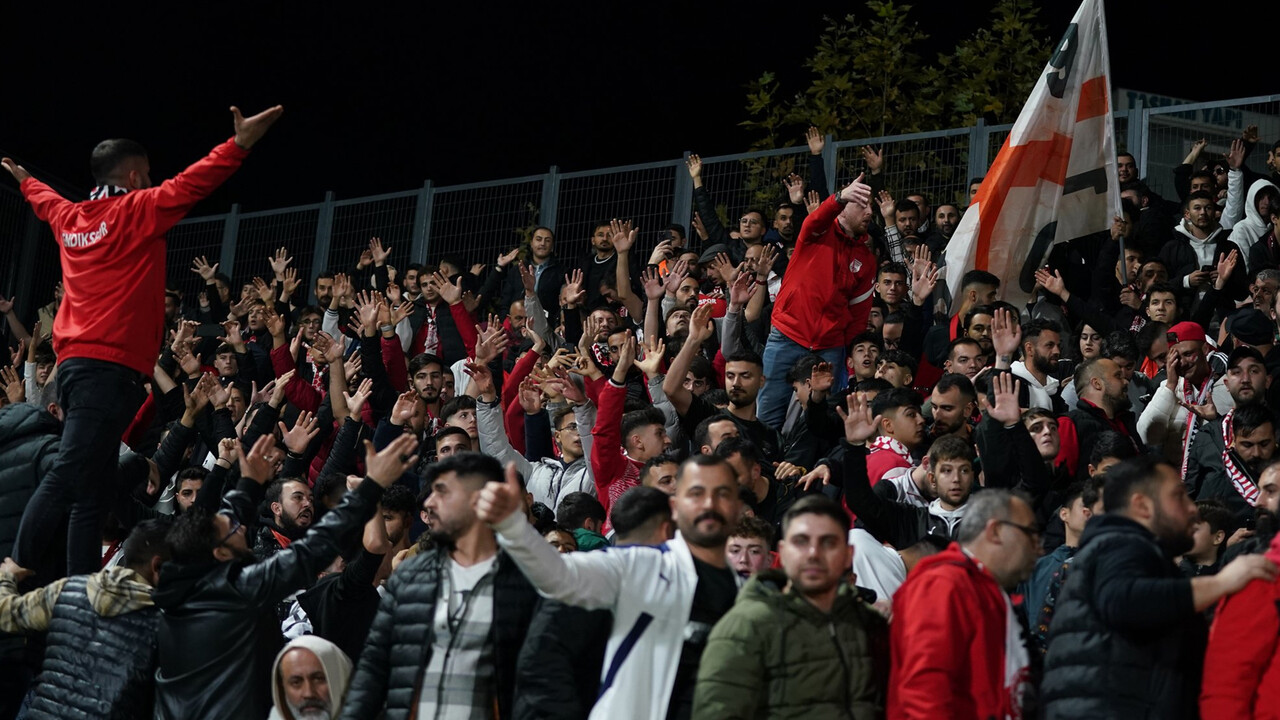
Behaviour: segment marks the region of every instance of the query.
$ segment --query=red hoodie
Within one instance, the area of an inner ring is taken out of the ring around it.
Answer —
[[[149,376],[164,338],[165,245],[163,235],[197,203],[216,189],[241,165],[248,152],[229,139],[183,172],[156,187],[74,204],[40,181],[30,177],[19,186],[38,218],[49,223],[59,245],[64,294],[53,328],[54,349],[60,362],[69,358],[89,358],[119,364]]]
[[[1205,657],[1200,706],[1202,720],[1235,720],[1241,718],[1280,719],[1280,581],[1253,580],[1241,591],[1222,600],[1217,608]],[[1276,536],[1265,557],[1280,564],[1280,536]]]
[[[866,237],[850,238],[836,220],[843,208],[832,195],[805,219],[799,233],[795,251],[787,267],[771,318],[775,327],[789,339],[811,350],[844,347],[856,335],[866,330],[877,269],[874,256],[866,245]]]

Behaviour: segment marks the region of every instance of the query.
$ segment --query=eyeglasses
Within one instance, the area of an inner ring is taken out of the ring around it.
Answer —
[[[1007,520],[998,520],[998,524],[1007,525],[1016,528],[1028,537],[1036,545],[1040,544],[1041,532],[1039,528],[1021,525]]]
[[[570,422],[563,427],[558,430],[558,432],[574,431],[575,433],[578,429],[578,426],[576,422]]]
[[[322,323],[321,318],[311,318],[313,319],[301,320],[297,323],[301,326],[312,326],[319,327]]]
[[[217,544],[219,546],[225,545],[229,540],[242,530],[244,526],[233,513],[224,511],[217,513],[228,519],[230,529],[226,536],[221,539]]]

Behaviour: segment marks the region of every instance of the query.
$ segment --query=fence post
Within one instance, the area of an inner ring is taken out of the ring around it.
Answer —
[[[316,242],[313,253],[311,277],[310,281],[313,288],[316,280],[320,274],[328,269],[332,235],[333,220],[335,207],[334,202],[334,193],[326,190],[323,204],[318,215],[316,235]]]
[[[821,156],[826,176],[831,185],[830,192],[837,193],[841,188],[837,174],[837,149],[832,135],[828,133],[824,137],[824,148]]]
[[[433,209],[434,192],[431,180],[426,180],[418,192],[415,212],[413,237],[411,243],[410,258],[411,262],[425,263],[431,224],[431,217]]]
[[[673,206],[671,222],[683,226],[686,231],[686,246],[693,246],[689,239],[695,234],[690,224],[693,215],[692,204],[692,179],[682,166],[676,166],[673,193]],[[690,151],[685,151],[682,156],[686,162],[690,155]]]
[[[1134,107],[1130,109],[1127,116],[1126,137],[1126,150],[1132,153],[1136,153],[1141,145],[1144,132],[1143,121],[1143,102],[1140,97],[1134,99]]]
[[[539,212],[537,224],[551,228],[554,232],[557,215],[559,188],[560,182],[558,166],[551,165],[547,174],[543,176]]]
[[[965,180],[964,192],[967,198],[969,179],[985,176],[989,163],[988,153],[989,145],[989,132],[986,128],[984,119],[979,117],[976,124],[970,128],[969,137],[968,170],[968,176]]]
[[[234,264],[237,243],[240,205],[236,202],[231,207],[224,224],[220,260],[220,271],[228,277],[234,278]]]

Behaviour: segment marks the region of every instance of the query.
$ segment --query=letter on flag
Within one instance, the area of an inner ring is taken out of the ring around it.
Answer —
[[[1028,300],[1034,285],[1034,271],[1043,265],[1052,245],[1108,229],[1119,207],[1113,127],[1109,103],[1110,91],[1109,66],[1103,0],[1085,0],[1061,39],[945,251],[947,283],[958,307],[961,297],[958,291],[962,275],[971,268],[989,271],[1001,279],[1001,297],[1020,307]]]

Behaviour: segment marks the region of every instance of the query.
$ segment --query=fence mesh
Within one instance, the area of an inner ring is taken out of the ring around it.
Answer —
[[[882,143],[874,139],[839,144],[837,152],[837,185],[847,182],[868,169],[862,153],[862,147],[870,146],[883,152],[885,187],[896,198],[900,199],[911,193],[925,193],[933,207],[946,203],[959,203],[963,208],[967,186],[969,139],[967,129],[942,136],[919,139],[906,139]]]
[[[385,247],[390,245],[391,253],[388,262],[392,266],[402,270],[410,261],[422,262],[421,258],[413,259],[409,257],[414,228],[417,193],[412,191],[401,196],[361,202],[337,203],[334,209],[327,269],[339,271],[353,267],[363,250],[367,249],[370,238],[379,237]]]
[[[596,223],[608,221],[613,218],[630,219],[640,230],[639,240],[632,254],[645,260],[657,241],[660,231],[671,222],[674,203],[676,171],[687,172],[681,163],[667,166],[602,173],[565,175],[560,180],[556,228],[556,249],[561,261],[571,265],[578,263],[589,252],[589,240]]]
[[[772,221],[772,211],[778,203],[790,201],[783,181],[794,172],[805,180],[806,191],[809,186],[809,161],[822,162],[821,157],[814,158],[805,147],[791,152],[767,156],[704,162],[702,172],[703,182],[716,206],[719,219],[729,231],[736,230],[741,213],[747,209],[757,209],[765,213],[766,222]]]
[[[296,268],[303,287],[296,297],[311,302],[309,283],[320,209],[316,206],[279,213],[256,213],[240,216],[239,221],[234,280],[236,288],[255,277],[270,279],[272,272],[268,261],[277,248],[285,247],[293,259],[291,267]]]
[[[514,247],[521,239],[521,232],[531,231],[538,223],[542,184],[541,180],[529,180],[494,186],[453,190],[442,188],[435,193],[432,211],[431,231],[427,249],[427,261],[434,264],[446,257],[452,257],[465,267],[475,263],[493,264],[498,254]]]
[[[1266,151],[1280,136],[1280,100],[1260,103],[1226,105],[1202,109],[1149,114],[1147,150],[1144,179],[1151,188],[1167,199],[1179,199],[1173,181],[1173,169],[1184,160],[1196,140],[1202,138],[1208,141],[1198,160],[1199,167],[1221,158],[1232,142],[1250,125],[1258,125],[1259,142],[1247,159],[1247,166],[1266,173]]]
[[[198,219],[184,221],[173,227],[166,235],[167,256],[166,261],[166,287],[177,290],[182,294],[184,304],[194,308],[198,305],[197,294],[204,289],[204,280],[190,269],[195,258],[203,256],[211,263],[218,263],[220,259],[225,220],[220,217],[213,219]],[[233,287],[233,296],[238,288]]]
[[[19,192],[6,185],[0,188],[0,253],[0,294],[9,299],[14,293],[19,274],[18,262],[28,222],[34,220],[25,201]]]

